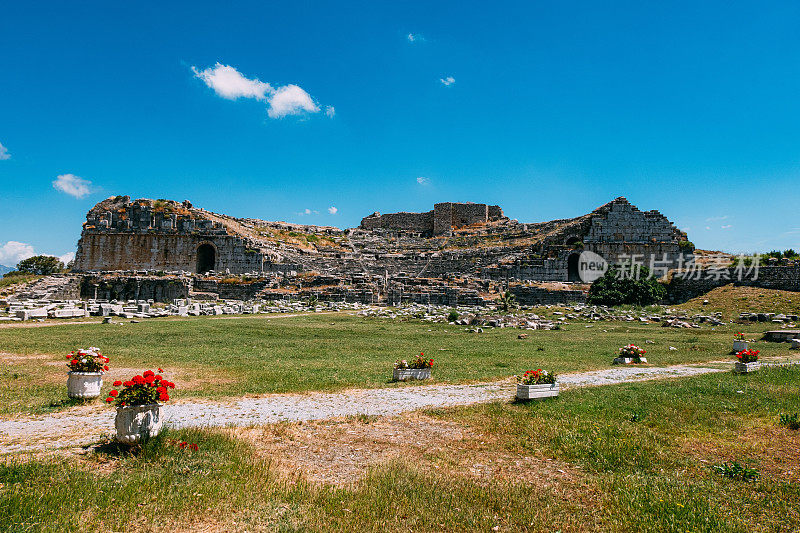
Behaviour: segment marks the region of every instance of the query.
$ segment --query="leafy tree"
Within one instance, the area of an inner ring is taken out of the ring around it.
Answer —
[[[57,257],[44,255],[37,255],[21,261],[17,265],[17,270],[22,273],[38,275],[48,275],[64,271],[64,264]]]
[[[648,268],[643,266],[640,268],[638,277],[628,275],[630,269],[626,269],[625,274],[615,265],[610,267],[603,276],[592,283],[588,293],[588,300],[590,304],[614,306],[619,305],[637,305],[644,306],[656,303],[663,299],[666,294],[666,288],[656,279],[652,277]]]

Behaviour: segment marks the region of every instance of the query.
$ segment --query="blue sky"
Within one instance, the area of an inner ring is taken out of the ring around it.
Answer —
[[[681,227],[700,248],[753,252],[800,246],[800,61],[800,5],[796,2],[324,2],[131,3],[125,6],[107,2],[11,2],[3,4],[0,30],[0,265],[34,252],[61,255],[74,251],[86,210],[113,194],[192,201],[195,205],[237,216],[351,227],[373,211],[427,211],[437,200],[499,203],[509,217],[529,222],[577,216],[622,195],[644,210],[658,209]]]

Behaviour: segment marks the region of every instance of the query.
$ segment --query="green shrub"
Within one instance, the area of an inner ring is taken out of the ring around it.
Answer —
[[[787,427],[792,430],[800,430],[800,420],[798,419],[799,413],[790,414],[780,414],[780,424]]]
[[[447,318],[448,322],[454,322],[459,319],[460,315],[455,309],[451,309],[448,314]]]
[[[638,276],[622,276],[623,272],[616,266],[611,266],[602,277],[594,281],[589,289],[588,300],[589,304],[614,306],[619,305],[635,305],[644,306],[654,304],[662,300],[666,295],[666,288],[656,279],[652,277],[647,267],[641,267]]]

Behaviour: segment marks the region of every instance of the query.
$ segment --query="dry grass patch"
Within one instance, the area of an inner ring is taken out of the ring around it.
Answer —
[[[800,431],[794,431],[784,427],[775,425],[775,420],[763,420],[731,437],[696,437],[688,439],[683,443],[682,452],[708,465],[734,461],[756,467],[762,475],[789,483],[800,483]]]
[[[313,483],[338,486],[346,486],[362,480],[371,469],[395,462],[423,470],[432,470],[447,476],[468,477],[481,484],[500,482],[524,483],[555,490],[564,483],[574,484],[582,478],[580,472],[564,463],[552,459],[509,452],[492,437],[459,424],[415,413],[404,417],[355,417],[323,421],[275,424],[263,427],[228,429],[229,433],[250,442],[262,456],[271,460],[275,468],[285,476],[300,476]]]

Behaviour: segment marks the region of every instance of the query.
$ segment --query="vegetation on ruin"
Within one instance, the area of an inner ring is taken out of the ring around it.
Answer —
[[[369,470],[361,481],[339,487],[311,484],[299,474],[283,473],[258,443],[235,438],[236,432],[221,430],[169,430],[134,453],[124,453],[110,444],[97,446],[87,454],[62,458],[7,457],[0,465],[0,523],[7,531],[137,531],[149,529],[239,531],[311,530],[318,531],[631,531],[654,532],[703,531],[735,532],[752,531],[793,531],[800,528],[800,485],[797,477],[800,434],[776,423],[777,413],[800,410],[794,387],[800,377],[799,369],[765,369],[754,375],[713,374],[684,379],[567,390],[558,399],[523,404],[506,402],[430,411],[431,415],[466,432],[456,447],[407,447],[401,457]],[[718,474],[713,466],[734,463],[759,474],[750,481]],[[344,430],[372,423],[369,417],[338,422]],[[174,442],[196,442],[198,450],[177,446]]]
[[[315,249],[319,247],[328,247],[338,249],[343,249],[340,243],[333,237],[326,235],[322,235],[285,230],[262,226],[259,226],[253,229],[255,233],[260,239],[283,244],[288,244],[307,249]]]
[[[0,414],[45,412],[70,406],[64,399],[65,369],[48,363],[62,358],[66,346],[97,346],[116,362],[106,381],[125,377],[125,368],[158,367],[171,369],[165,377],[181,386],[175,398],[216,398],[268,393],[403,386],[391,383],[391,361],[422,351],[437,360],[436,382],[460,383],[510,378],[536,364],[560,374],[609,367],[620,346],[631,343],[647,347],[649,363],[657,366],[728,359],[732,335],[741,330],[750,338],[760,339],[763,332],[774,328],[770,323],[737,324],[688,330],[669,328],[635,322],[569,322],[559,330],[528,331],[527,339],[517,339],[519,329],[484,329],[483,334],[469,333],[465,326],[350,316],[345,314],[314,314],[295,317],[265,316],[218,318],[208,317],[150,319],[139,323],[91,324],[67,324],[44,327],[0,327],[0,344],[5,354],[0,372]],[[763,360],[789,357],[788,345],[758,341],[750,348],[759,349]],[[539,316],[550,314],[537,309]]]
[[[649,269],[643,266],[639,268],[637,273],[624,272],[619,267],[611,266],[603,276],[593,282],[588,292],[587,300],[590,304],[611,306],[630,305],[646,306],[662,301],[666,295],[666,287],[651,275]]]
[[[24,274],[17,271],[13,271],[5,274],[0,280],[0,289],[8,288],[20,284],[34,281],[42,277],[42,276],[31,274]]]

